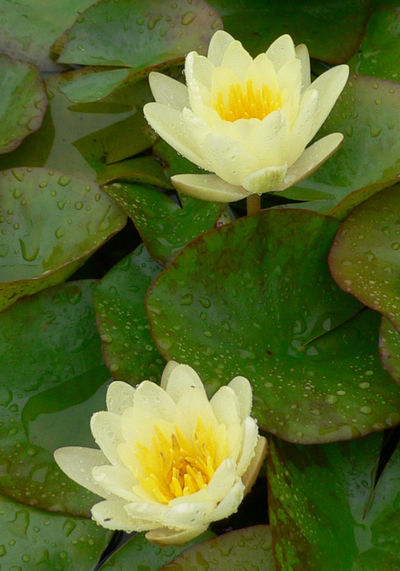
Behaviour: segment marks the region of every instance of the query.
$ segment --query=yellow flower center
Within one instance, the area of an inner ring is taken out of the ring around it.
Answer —
[[[224,94],[220,91],[218,92],[214,107],[222,119],[233,122],[239,119],[248,119],[253,118],[262,119],[271,112],[279,109],[282,105],[281,93],[274,93],[264,84],[260,87],[254,88],[253,81],[250,79],[244,84],[237,83],[229,86],[229,91]]]
[[[175,498],[192,494],[206,487],[220,464],[226,457],[227,451],[225,434],[219,430],[215,431],[211,425],[207,429],[199,417],[191,441],[182,433],[178,426],[174,425],[172,433],[167,436],[158,426],[154,427],[155,433],[152,440],[152,447],[147,447],[138,442],[137,446],[138,450],[137,457],[143,469],[144,475],[137,478],[145,489],[153,493],[157,500],[162,503],[166,503]]]

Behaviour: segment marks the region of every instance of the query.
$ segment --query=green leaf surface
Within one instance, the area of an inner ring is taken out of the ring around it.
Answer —
[[[399,6],[391,6],[380,6],[373,12],[369,21],[365,36],[360,46],[358,51],[349,62],[350,68],[354,73],[368,75],[398,81],[400,77],[400,46],[399,42],[400,28],[400,17]]]
[[[342,132],[345,137],[343,146],[323,165],[312,175],[300,184],[300,190],[308,189],[324,193],[327,199],[323,204],[323,212],[336,215],[335,211],[338,205],[345,211],[354,206],[354,196],[349,197],[350,205],[342,204],[353,191],[375,184],[377,189],[394,184],[392,180],[400,175],[400,139],[398,135],[400,127],[400,83],[364,76],[352,76],[331,113],[318,134],[318,138],[333,132]],[[293,187],[290,191],[290,197],[294,198],[297,187]],[[308,208],[319,208],[317,201],[310,204]],[[286,196],[284,191],[281,195]]]
[[[374,434],[356,441],[318,446],[296,446],[271,438],[268,460],[268,472],[271,530],[274,538],[277,569],[288,571],[308,571],[312,569],[322,569],[326,571],[348,570],[357,571],[398,571],[400,567],[400,537],[399,533],[400,513],[397,508],[400,497],[400,456],[398,447],[375,485],[382,439],[382,435]]]
[[[85,281],[64,284],[19,301],[0,315],[0,353],[2,357],[0,388],[0,488],[1,492],[22,502],[51,510],[56,510],[86,516],[97,497],[72,481],[59,470],[53,459],[53,451],[60,446],[75,445],[95,447],[89,428],[90,416],[94,411],[104,409],[106,381],[110,378],[102,359],[100,340],[96,328],[91,298],[93,282]]]
[[[191,546],[214,536],[211,531],[207,531],[190,542],[181,547],[169,546],[164,547],[153,544],[146,540],[144,532],[136,534],[111,555],[111,556],[100,568],[101,571],[106,571],[110,570],[119,571],[126,571],[129,569],[141,571],[159,571],[162,565],[168,563],[179,554]]]
[[[27,60],[39,66],[42,71],[54,71],[62,69],[62,66],[56,64],[49,54],[50,46],[63,31],[72,25],[78,13],[92,4],[94,0],[59,0],[52,2],[45,0],[0,0],[0,51],[4,52],[13,57]]]
[[[217,222],[225,206],[224,204],[204,201],[189,197],[182,197],[182,206],[160,190],[148,186],[119,182],[107,186],[105,190],[126,212],[133,220],[149,253],[159,263],[164,265],[171,261],[185,245],[199,235],[213,228]]]
[[[400,218],[399,214],[400,204],[400,184],[381,191],[357,207],[343,223],[335,239],[329,258],[332,274],[341,288],[354,295],[368,306],[382,313],[400,330]]]
[[[400,385],[400,333],[386,317],[382,317],[379,340],[379,350],[382,362],[384,367]]]
[[[146,379],[159,382],[164,364],[164,361],[157,350],[152,339],[144,305],[144,297],[151,282],[160,272],[162,268],[150,258],[142,244],[134,252],[112,268],[98,284],[95,290],[94,301],[98,326],[101,336],[105,361],[115,379],[126,381],[135,384]]]
[[[75,571],[79,569],[92,569],[100,557],[112,533],[85,519],[51,513],[21,504],[3,496],[0,496],[0,527],[2,531],[0,541],[0,569],[15,571],[29,571],[33,569],[67,571]]]
[[[252,382],[254,394],[254,413],[263,428],[291,441],[305,443],[326,442],[355,437],[399,422],[400,390],[381,366],[377,351],[379,314],[365,311],[353,317],[360,309],[359,303],[339,290],[330,276],[326,257],[339,222],[309,211],[271,209],[251,217],[243,218],[204,235],[191,243],[153,283],[147,296],[147,308],[154,339],[164,357],[187,363],[196,369],[208,386],[210,393],[237,375],[244,375]]]
[[[157,186],[164,188],[172,188],[172,186],[165,176],[162,167],[155,157],[151,156],[145,156],[143,157],[137,157],[121,161],[113,164],[107,165],[98,173],[97,181],[101,184],[108,183],[118,179],[124,180],[130,183],[139,183]]]
[[[0,119],[2,127],[0,133],[0,153],[6,153],[16,148],[25,137],[40,128],[47,105],[47,99],[44,87],[40,79],[39,71],[34,66],[24,62],[13,60],[4,54],[0,54],[0,88],[2,96],[0,103]]]
[[[60,90],[67,96],[69,100],[75,103],[87,103],[100,100],[112,93],[132,72],[128,69],[122,69],[98,71],[94,69],[81,70],[84,72],[76,76],[75,80],[65,84]]]
[[[59,58],[59,62],[86,65],[126,66],[138,69],[170,60],[175,60],[184,56],[193,49],[204,54],[214,31],[222,26],[219,16],[204,0],[177,0],[171,4],[155,0],[144,2],[137,0],[120,0],[112,2],[108,0],[100,0],[81,14],[69,32],[65,46]]]
[[[272,550],[272,541],[269,526],[259,525],[229,532],[217,537],[198,544],[185,551],[170,563],[162,567],[162,571],[214,571],[218,571],[224,568],[234,571],[275,571],[275,565]]]
[[[305,43],[309,49],[312,57],[332,63],[339,63],[346,62],[358,48],[369,13],[370,0],[338,0],[334,2],[316,2],[312,0],[286,0],[282,2],[278,0],[241,0],[233,2],[229,0],[209,0],[210,4],[218,10],[222,17],[224,29],[242,42],[253,56],[265,51],[270,43],[284,33],[289,33],[294,39],[296,44]]]
[[[19,168],[0,172],[0,263],[1,271],[0,294],[0,310],[16,301],[21,296],[34,293],[64,280],[76,270],[88,256],[125,225],[126,217],[119,207],[95,184],[67,176],[63,173],[45,169],[33,169]]]

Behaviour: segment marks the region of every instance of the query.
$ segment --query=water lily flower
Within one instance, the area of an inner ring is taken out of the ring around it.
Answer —
[[[240,43],[221,29],[213,35],[206,58],[193,51],[186,56],[185,73],[187,86],[160,73],[152,72],[149,77],[151,89],[156,102],[145,104],[144,111],[147,121],[158,134],[182,155],[211,174],[183,174],[172,177],[172,182],[177,189],[201,199],[223,202],[235,201],[253,194],[284,190],[308,176],[333,154],[343,140],[342,133],[332,133],[306,147],[324,122],[344,87],[348,77],[348,65],[339,65],[331,68],[311,83],[309,53],[304,44],[295,47],[290,35],[281,35],[266,51],[253,59]]]
[[[72,479],[105,499],[92,507],[92,518],[105,528],[131,531],[147,531],[146,537],[151,541],[162,544],[183,544],[206,530],[210,522],[225,518],[237,510],[245,492],[254,482],[263,459],[266,445],[265,437],[259,437],[256,421],[251,417],[252,393],[248,380],[239,376],[218,390],[209,401],[198,374],[189,366],[170,361],[164,370],[160,386],[150,381],[144,381],[135,388],[123,382],[113,381],[109,387],[106,398],[108,410],[95,413],[91,420],[91,430],[100,449],[69,447],[56,450],[54,456],[61,469]]]

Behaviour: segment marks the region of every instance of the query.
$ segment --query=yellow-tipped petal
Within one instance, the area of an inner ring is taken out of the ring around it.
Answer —
[[[202,175],[198,175],[184,174],[171,177],[171,181],[176,189],[193,197],[214,202],[221,202],[226,203],[240,200],[250,195],[242,187],[232,185],[224,181],[215,175],[210,174]]]
[[[156,102],[173,108],[179,111],[189,106],[188,88],[185,85],[163,74],[156,72],[151,72],[149,75],[149,81],[151,90]]]

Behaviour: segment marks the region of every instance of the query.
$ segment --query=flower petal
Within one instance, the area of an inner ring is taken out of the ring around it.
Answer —
[[[240,416],[242,421],[250,414],[252,406],[252,391],[250,383],[246,377],[238,376],[233,378],[228,385],[235,393],[237,397],[239,403],[240,411]]]
[[[164,526],[179,529],[202,527],[210,521],[210,515],[215,506],[215,502],[203,500],[199,502],[191,502],[189,501],[178,504],[168,508],[165,514],[164,521]]]
[[[144,106],[143,110],[146,118],[153,129],[169,144],[176,150],[192,162],[201,167],[203,166],[203,161],[199,153],[197,148],[194,144],[194,139],[187,131],[181,112],[174,109],[158,103],[149,103]]]
[[[296,56],[301,62],[302,87],[302,93],[310,84],[311,80],[310,59],[308,49],[305,44],[301,44],[295,47]]]
[[[155,502],[130,502],[125,504],[125,510],[128,515],[133,519],[146,520],[152,521],[154,525],[153,529],[162,526],[165,517],[169,509],[167,505]]]
[[[144,381],[139,384],[136,390],[134,407],[136,412],[137,408],[143,412],[147,410],[156,417],[169,422],[172,422],[175,414],[175,402],[167,392],[159,386],[152,382],[148,381]]]
[[[153,531],[149,531],[145,536],[147,540],[153,543],[160,545],[177,545],[175,546],[183,545],[192,539],[196,537],[202,533],[207,530],[208,525],[204,525],[196,528],[191,528],[186,530],[180,531],[170,529],[165,527],[157,529]]]
[[[182,394],[177,403],[175,421],[179,428],[187,438],[192,439],[194,431],[197,425],[199,418],[205,427],[208,427],[210,424],[215,427],[217,425],[217,421],[204,389],[200,390],[199,388],[189,388]]]
[[[247,494],[251,489],[257,477],[266,454],[267,450],[267,442],[265,437],[259,436],[257,442],[255,450],[255,454],[246,471],[241,478],[243,483],[245,487],[244,493]]]
[[[234,40],[228,45],[226,49],[221,63],[221,67],[231,69],[237,76],[242,83],[245,80],[247,73],[249,67],[254,60],[243,46],[240,41]]]
[[[81,447],[65,447],[57,449],[54,453],[55,460],[58,465],[72,480],[96,494],[104,498],[115,498],[115,496],[106,492],[92,477],[92,471],[94,467],[108,464],[108,460],[100,450]]]
[[[229,45],[235,40],[231,35],[226,32],[222,30],[218,30],[212,37],[209,45],[207,57],[215,67],[221,65],[222,60],[225,52]]]
[[[213,410],[218,422],[226,424],[229,428],[230,424],[240,424],[240,407],[237,396],[233,389],[227,386],[222,386],[213,396],[210,401]]]
[[[117,465],[119,464],[119,457],[117,453],[117,446],[122,441],[121,422],[121,416],[111,412],[102,411],[92,414],[90,425],[92,433],[96,442],[110,462]]]
[[[299,112],[301,93],[302,78],[301,73],[301,62],[297,59],[293,59],[286,62],[280,69],[277,75],[279,86],[283,96],[283,103],[281,109],[287,118],[290,126],[293,125]]]
[[[121,414],[127,408],[133,405],[135,392],[135,388],[127,383],[120,381],[113,381],[109,386],[107,391],[106,400],[107,407],[108,411],[117,414]]]
[[[241,455],[237,464],[237,473],[240,477],[245,473],[251,461],[254,456],[258,437],[258,430],[256,421],[252,417],[247,417],[243,424],[244,432]]]
[[[277,71],[287,62],[295,58],[296,56],[295,47],[292,38],[288,34],[284,34],[275,40],[266,51],[266,54],[272,62],[274,66]]]
[[[171,361],[168,361],[163,370],[161,379],[160,383],[161,389],[162,387],[165,391],[168,384],[169,379],[173,370],[180,365],[179,363],[173,360],[169,360]]]
[[[213,512],[211,517],[211,521],[217,521],[225,518],[236,512],[243,498],[244,494],[244,486],[241,480],[239,478],[238,480],[219,504]]]
[[[262,194],[262,193],[274,191],[280,187],[285,177],[287,170],[287,165],[280,166],[269,166],[254,172],[247,176],[243,181],[243,187],[250,193]]]
[[[185,63],[185,71],[186,83],[189,89],[195,84],[196,86],[200,85],[204,86],[207,90],[211,90],[212,74],[213,74],[214,66],[208,58],[200,55],[196,52],[191,52],[186,56]]]
[[[219,202],[226,203],[240,200],[250,195],[241,186],[235,186],[230,184],[213,174],[198,175],[184,174],[171,177],[171,182],[177,190],[185,193],[196,198],[213,202]]]
[[[342,142],[344,137],[341,133],[333,133],[315,142],[307,148],[296,162],[290,167],[284,180],[280,187],[275,190],[280,191],[290,187],[309,176],[335,152]]]
[[[318,91],[309,88],[304,94],[301,101],[299,113],[291,131],[286,153],[286,159],[289,166],[293,164],[299,157],[312,137],[313,119],[318,107]]]
[[[110,501],[107,500],[94,505],[91,510],[93,519],[102,526],[107,529],[116,530],[122,530],[129,533],[135,530],[134,522],[125,511],[124,507],[126,502],[120,500]]]
[[[150,72],[149,77],[149,81],[151,90],[156,102],[173,108],[179,111],[189,106],[188,88],[184,84],[158,72]]]
[[[165,383],[165,390],[174,402],[176,403],[185,392],[190,389],[197,389],[205,396],[205,391],[204,386],[200,378],[194,369],[187,365],[183,364],[175,364],[177,365],[170,369]]]
[[[94,467],[92,471],[92,476],[95,482],[97,483],[107,492],[128,501],[141,501],[141,498],[132,492],[133,487],[138,484],[130,471],[125,468],[118,466],[103,465]]]

